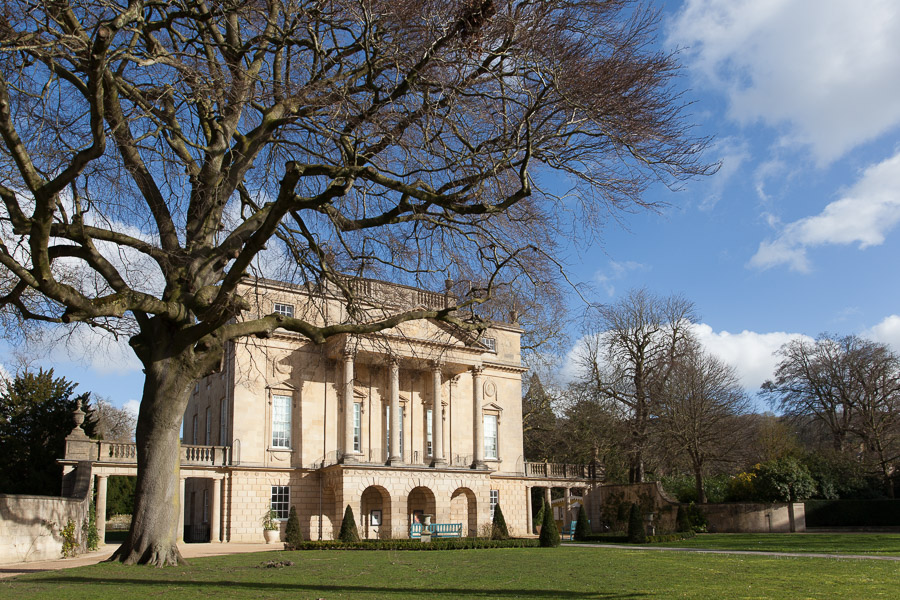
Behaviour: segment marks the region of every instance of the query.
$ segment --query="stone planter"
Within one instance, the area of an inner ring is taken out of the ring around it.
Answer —
[[[280,530],[264,530],[264,536],[267,544],[271,544],[280,541]]]

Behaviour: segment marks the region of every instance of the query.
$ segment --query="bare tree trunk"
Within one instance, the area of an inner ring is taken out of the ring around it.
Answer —
[[[180,504],[180,463],[181,447],[179,435],[183,416],[195,378],[184,356],[177,356],[148,364],[136,435],[138,469],[133,520],[127,539],[109,560],[132,564],[148,564],[158,566],[177,565],[184,562],[177,547],[179,518],[182,508]]]
[[[707,503],[702,473],[702,467],[695,464],[694,466],[695,484],[696,493],[697,493],[698,504],[703,504]]]

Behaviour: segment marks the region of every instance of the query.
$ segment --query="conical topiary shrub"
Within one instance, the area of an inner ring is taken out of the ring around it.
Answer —
[[[628,525],[628,541],[631,543],[647,543],[647,537],[640,506],[636,503],[632,503],[630,511]]]
[[[545,505],[543,497],[540,497],[538,505],[538,510],[532,522],[532,528],[533,532],[538,533],[538,527],[542,525],[545,509]]]
[[[676,519],[676,532],[688,532],[692,531],[691,522],[689,516],[688,511],[686,506],[679,506]]]
[[[303,541],[296,509],[294,506],[291,506],[285,532],[285,547],[289,550],[297,549]]]
[[[359,536],[352,509],[350,505],[347,505],[344,515],[338,538],[340,541],[347,542],[359,542]]]
[[[553,512],[551,506],[545,506],[539,541],[540,547],[556,547],[560,545],[560,535],[556,524],[553,518]]]
[[[587,517],[586,511],[583,504],[579,508],[576,525],[573,538],[577,541],[584,541],[591,533],[590,524]]]
[[[492,526],[491,539],[500,540],[504,540],[510,537],[506,523],[501,509],[499,503],[495,506]]]

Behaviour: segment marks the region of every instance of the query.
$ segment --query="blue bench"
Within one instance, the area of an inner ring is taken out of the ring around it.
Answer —
[[[462,533],[462,524],[458,523],[432,523],[429,527],[433,538],[460,538]],[[422,523],[413,523],[410,528],[409,537],[412,539],[421,539]]]
[[[565,537],[568,536],[567,539],[570,540],[574,540],[574,536],[577,525],[577,520],[571,521],[568,530],[565,529],[561,532],[561,536]],[[590,520],[588,520],[588,524],[590,527]]]

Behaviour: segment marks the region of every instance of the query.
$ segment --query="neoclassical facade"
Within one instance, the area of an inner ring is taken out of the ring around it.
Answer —
[[[494,505],[500,503],[512,535],[530,535],[531,487],[542,487],[549,502],[549,487],[582,488],[588,499],[597,482],[590,467],[525,462],[523,452],[520,328],[514,323],[495,323],[478,335],[442,322],[418,320],[373,335],[333,337],[321,346],[281,328],[265,339],[249,338],[231,344],[220,371],[197,384],[184,415],[181,481],[185,541],[262,542],[262,518],[272,509],[283,526],[292,505],[298,510],[304,539],[331,539],[338,532],[346,505],[352,506],[361,537],[406,537],[417,515],[432,515],[433,522],[463,524],[463,535],[476,535],[489,525]],[[281,314],[323,323],[347,322],[346,306],[331,292],[265,280],[247,281],[242,294],[256,307],[249,316]],[[366,304],[358,309],[375,316],[418,307],[443,308],[449,299],[442,294],[366,279],[347,279],[347,284]],[[134,453],[132,445],[98,442],[77,452],[92,459],[99,500],[105,499],[106,476],[134,473]]]

